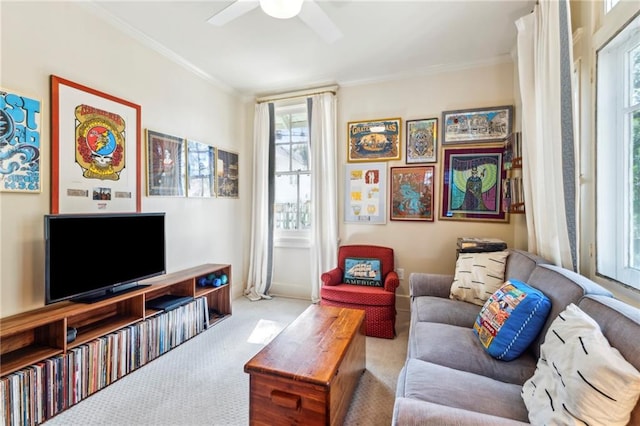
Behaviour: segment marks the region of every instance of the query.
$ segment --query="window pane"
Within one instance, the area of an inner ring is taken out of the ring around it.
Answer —
[[[300,229],[310,229],[311,222],[310,213],[310,208],[311,200],[310,202],[311,190],[311,178],[310,174],[300,174],[300,203],[299,207],[300,215]]]
[[[276,188],[275,195],[275,213],[276,229],[297,229],[298,192],[297,185],[298,175],[277,175],[275,179],[275,184]]]
[[[291,146],[288,144],[284,145],[276,145],[276,155],[275,153],[276,161],[276,172],[286,172],[291,171],[291,166],[290,162],[291,156]]]

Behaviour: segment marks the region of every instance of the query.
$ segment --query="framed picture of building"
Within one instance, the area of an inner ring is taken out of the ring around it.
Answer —
[[[379,161],[399,160],[401,148],[400,144],[401,132],[401,118],[389,118],[387,119],[379,119],[367,121],[356,121],[348,123],[347,148],[347,162]]]
[[[439,218],[445,220],[463,220],[504,222],[508,221],[508,216],[502,209],[502,183],[505,177],[502,159],[504,147],[500,146],[495,147],[445,147],[443,151],[442,172],[442,205]]]
[[[434,163],[437,161],[438,141],[438,133],[437,118],[431,118],[427,119],[406,120],[406,141],[405,148],[407,164],[422,163]]]
[[[77,83],[51,75],[51,213],[134,212],[141,210],[141,174],[139,164],[141,156],[141,106],[131,102]]]
[[[181,197],[185,197],[185,181],[186,177],[185,156],[185,142],[183,138],[146,129],[147,151],[147,192],[148,196]]]
[[[229,198],[239,198],[239,157],[237,153],[224,150],[218,148],[216,151],[216,192],[218,197]]]
[[[435,170],[435,166],[415,166],[411,167],[391,167],[390,190],[390,220],[418,221],[434,221],[434,182],[435,178],[434,174]]]
[[[41,193],[41,125],[42,103],[39,99],[19,93],[13,90],[0,88],[0,192]]]
[[[447,111],[442,112],[442,120],[443,134],[442,145],[452,144],[502,142],[513,132],[513,106],[500,106],[498,107],[492,107]]]

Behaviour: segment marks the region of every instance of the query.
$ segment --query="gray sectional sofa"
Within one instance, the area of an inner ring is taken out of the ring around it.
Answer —
[[[521,394],[523,383],[534,374],[540,353],[540,346],[551,323],[569,304],[574,303],[595,320],[612,346],[617,349],[627,361],[640,371],[640,310],[614,299],[607,290],[581,275],[549,264],[546,260],[525,251],[509,250],[505,270],[505,279],[518,279],[543,292],[551,301],[551,310],[541,332],[523,354],[511,361],[500,361],[490,356],[480,344],[472,328],[482,306],[448,298],[454,275],[440,275],[424,273],[412,273],[410,277],[411,315],[407,359],[398,379],[393,418],[393,425],[481,425],[528,424],[528,413]],[[629,424],[640,424],[640,403],[636,403]]]

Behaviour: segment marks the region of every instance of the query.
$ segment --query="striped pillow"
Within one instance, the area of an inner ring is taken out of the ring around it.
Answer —
[[[498,252],[474,253],[460,253],[456,263],[455,276],[450,291],[450,298],[468,302],[483,306],[485,302],[504,282],[504,275],[506,260],[509,251],[500,251]]]
[[[553,321],[545,336],[545,340],[540,349],[541,353],[535,373],[523,386],[521,394],[529,413],[529,421],[535,425],[577,424],[604,425],[626,425],[630,419],[630,415],[640,395],[640,374],[616,349],[612,348],[595,321],[575,305],[571,304]]]

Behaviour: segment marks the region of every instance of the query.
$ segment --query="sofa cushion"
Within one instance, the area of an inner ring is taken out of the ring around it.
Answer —
[[[640,352],[638,348],[638,336],[640,336],[640,308],[627,304],[620,300],[609,297],[594,295],[588,295],[579,300],[578,305],[583,311],[597,322],[602,332],[611,345],[616,348],[627,361],[640,371]],[[632,412],[629,424],[640,425],[640,400]]]
[[[527,411],[521,396],[521,386],[502,382],[488,377],[470,373],[415,359],[408,359],[401,372],[396,389],[399,396],[433,403],[454,408],[467,410],[471,412],[480,413],[523,421],[527,421]],[[470,390],[473,390],[473,396],[468,398],[460,396],[469,395]]]
[[[346,257],[345,260],[345,265],[343,281],[346,284],[373,286],[379,287],[383,286],[381,275],[381,259],[369,258]]]
[[[585,294],[596,294],[608,296],[612,296],[612,294],[601,286],[583,276],[569,270],[553,265],[538,265],[531,274],[526,283],[542,292],[551,300],[551,309],[548,318],[539,334],[531,346],[537,360],[540,354],[539,348],[553,319],[571,303],[577,303]]]
[[[542,292],[517,280],[513,279],[506,282],[487,300],[479,313],[473,326],[473,330],[485,350],[492,356],[500,360],[509,361],[519,356],[530,344],[538,334],[548,315],[550,308],[550,301]]]
[[[629,421],[631,411],[636,404],[640,395],[640,373],[622,357],[617,349],[612,348],[595,321],[574,304],[570,304],[551,324],[541,348],[541,354],[535,373],[523,386],[522,396],[529,412],[529,420],[534,424],[563,424],[574,423],[576,419],[587,424],[626,425]]]
[[[456,263],[454,279],[451,287],[450,298],[476,304],[482,306],[489,296],[493,294],[504,282],[505,263],[509,254],[508,250],[499,252],[479,253],[460,253]]]
[[[454,326],[447,324],[427,322],[411,323],[408,346],[408,356],[436,364],[493,378],[505,382],[521,385],[535,372],[536,360],[532,355],[530,351],[525,351],[520,357],[508,362],[493,358],[484,350],[471,328]]]
[[[325,286],[321,287],[321,298],[338,302],[362,305],[367,305],[386,306],[390,305],[395,306],[395,292],[386,291],[381,287],[360,286],[343,284],[332,286]]]
[[[471,328],[472,327],[481,308],[480,306],[466,302],[429,296],[422,296],[414,299],[411,306],[412,316],[412,321],[436,322]]]

